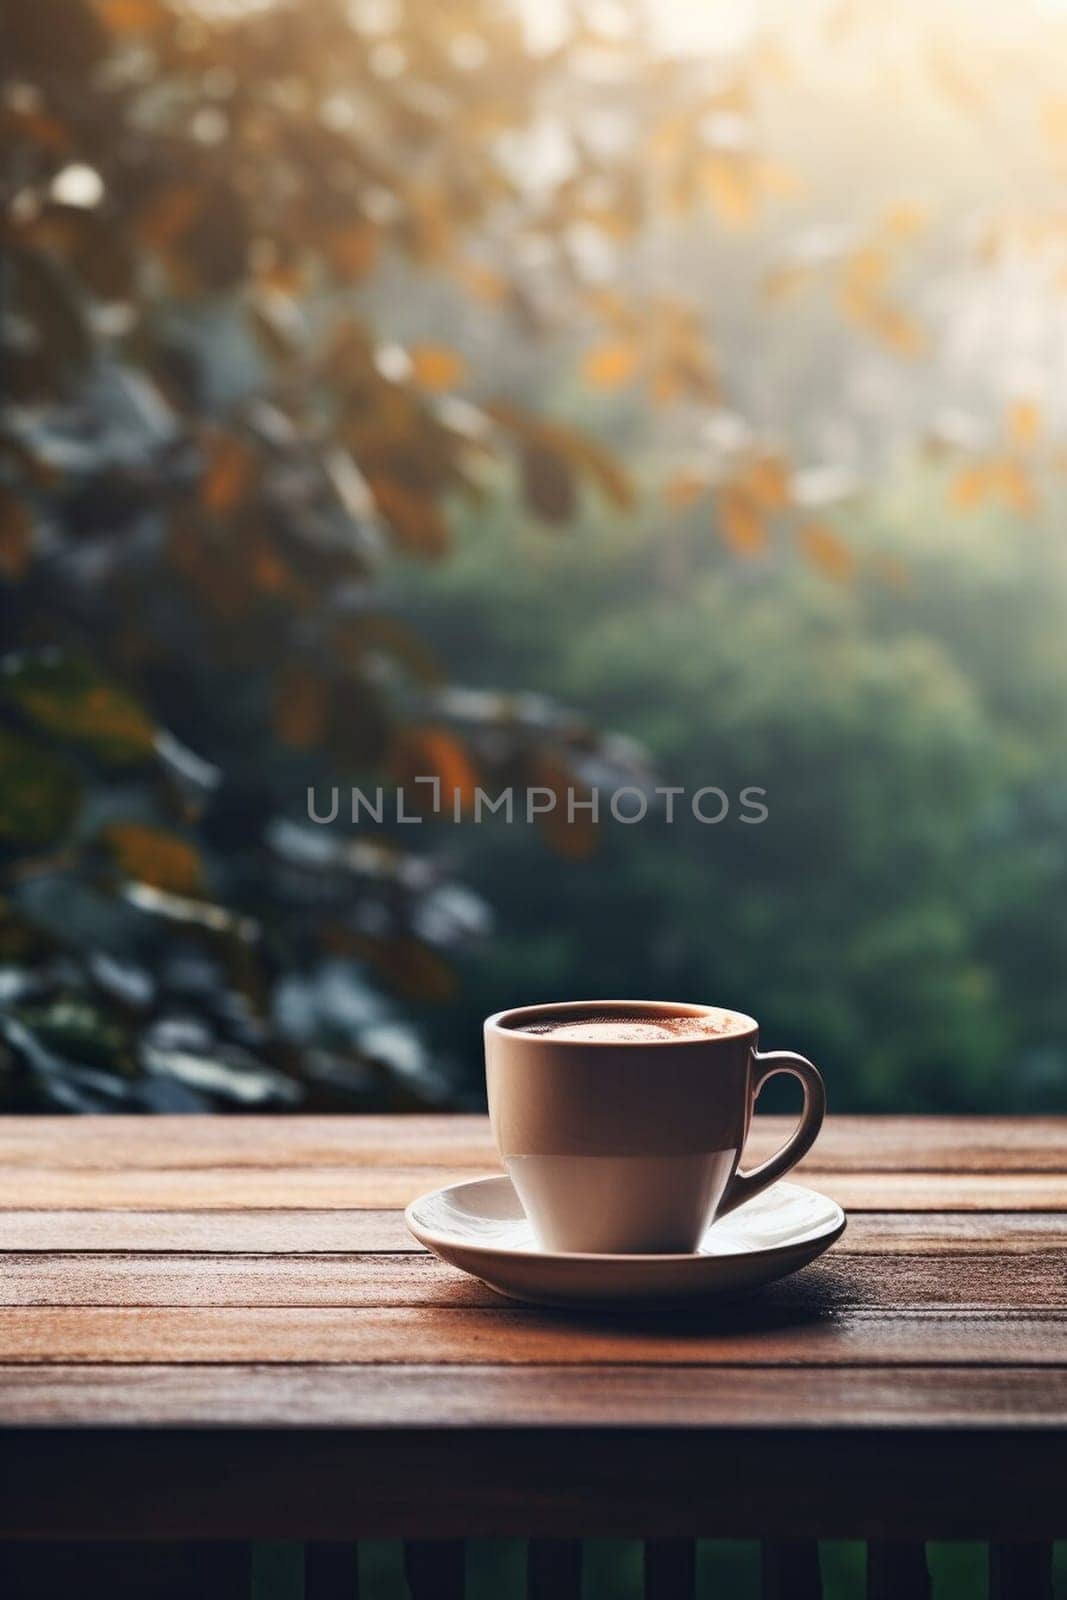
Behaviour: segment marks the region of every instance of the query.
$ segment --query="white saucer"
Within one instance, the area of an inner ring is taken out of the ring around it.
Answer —
[[[405,1211],[406,1224],[417,1240],[443,1259],[469,1273],[503,1296],[549,1305],[596,1304],[673,1300],[739,1293],[769,1283],[799,1269],[827,1249],[846,1229],[845,1211],[833,1201],[808,1188],[789,1182],[779,1182],[711,1226],[693,1254],[649,1255],[563,1253],[540,1250],[509,1178],[501,1176],[457,1183],[414,1200]]]

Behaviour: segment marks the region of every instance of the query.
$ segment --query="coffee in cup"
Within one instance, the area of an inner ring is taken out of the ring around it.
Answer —
[[[691,1253],[710,1223],[783,1176],[811,1148],[824,1118],[825,1092],[818,1070],[802,1057],[787,1052],[759,1053],[757,1022],[742,1013],[696,1004],[606,1000],[523,1007],[498,1013],[485,1023],[486,1067],[490,1116],[500,1155],[543,1249],[588,1253]],[[738,1170],[755,1100],[765,1080],[776,1073],[788,1073],[800,1079],[805,1099],[798,1127],[782,1149],[751,1173]]]

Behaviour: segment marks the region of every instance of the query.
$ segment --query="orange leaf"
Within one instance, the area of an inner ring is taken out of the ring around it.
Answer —
[[[328,687],[322,677],[303,666],[295,665],[286,669],[277,680],[274,699],[273,722],[276,735],[284,744],[297,749],[308,749],[322,743],[327,731],[329,708]]]
[[[737,159],[713,154],[703,163],[702,176],[709,203],[718,217],[731,228],[738,229],[746,227],[752,222],[756,207],[755,189],[748,171]]]
[[[1046,100],[1041,110],[1041,126],[1046,139],[1054,146],[1062,148],[1067,146],[1067,97],[1056,96]]]
[[[328,239],[325,247],[327,256],[334,271],[339,277],[356,281],[366,276],[375,265],[378,249],[378,232],[375,227],[366,223],[357,223],[339,230]]]
[[[201,192],[193,185],[178,185],[159,194],[139,218],[139,231],[145,243],[155,250],[164,251],[180,239],[189,231],[200,212],[202,201]]]
[[[746,490],[736,485],[729,485],[716,495],[716,508],[718,528],[723,539],[736,554],[747,557],[758,553],[767,543],[768,531],[760,509]]]
[[[663,492],[665,503],[674,510],[685,509],[693,504],[706,492],[708,485],[706,478],[691,470],[679,472],[666,482]]]
[[[744,484],[752,499],[761,510],[770,511],[782,510],[789,505],[791,496],[789,474],[785,464],[780,457],[769,453],[752,460],[744,475]]]
[[[762,294],[768,300],[777,303],[785,300],[811,280],[811,269],[804,263],[789,262],[772,269],[764,278],[762,284]]]
[[[1035,445],[1041,429],[1041,416],[1039,408],[1034,400],[1018,399],[1008,408],[1007,419],[1008,436],[1014,444],[1024,447]]]
[[[595,853],[599,841],[598,828],[588,807],[581,805],[590,797],[574,781],[573,776],[557,757],[543,755],[532,760],[529,778],[530,786],[550,789],[557,799],[554,808],[537,815],[536,821],[551,848],[560,856],[573,861],[586,860]],[[574,790],[575,806],[570,806],[569,788]]]
[[[462,381],[465,373],[465,363],[459,353],[444,345],[427,343],[413,346],[409,351],[414,381],[425,389],[436,392],[448,390]]]
[[[856,320],[868,323],[878,304],[877,298],[883,289],[889,274],[889,261],[885,253],[872,245],[851,253],[842,264],[841,299],[843,309]]]
[[[358,934],[350,940],[352,952],[369,962],[385,982],[396,991],[413,999],[437,1002],[447,1000],[455,991],[457,980],[453,969],[438,952],[410,937],[402,936],[378,938]]]
[[[967,510],[975,508],[988,498],[994,486],[992,471],[987,463],[975,463],[964,467],[956,474],[949,488],[949,503],[955,510]]]
[[[639,353],[634,345],[620,342],[598,345],[586,353],[582,365],[582,375],[586,383],[596,389],[612,389],[623,386],[633,378],[638,365]]]
[[[242,442],[231,435],[222,435],[210,449],[200,488],[200,500],[205,509],[217,515],[225,515],[239,504],[251,482],[254,460],[250,451]]]
[[[928,209],[919,203],[905,200],[897,202],[889,207],[882,218],[882,226],[886,233],[897,241],[910,238],[922,230],[928,219]]]
[[[96,9],[102,20],[111,32],[118,34],[133,32],[146,32],[158,27],[166,18],[166,12],[157,0],[97,0]]]
[[[205,885],[202,861],[196,847],[179,836],[154,827],[138,823],[113,823],[103,829],[101,839],[124,877],[176,894],[194,896],[202,893]]]
[[[827,576],[841,582],[849,581],[854,575],[856,562],[854,554],[827,525],[817,522],[811,522],[799,529],[797,536],[800,547],[806,558]]]
[[[472,260],[458,262],[454,269],[456,275],[459,280],[474,297],[486,303],[497,304],[504,300],[508,292],[508,281],[499,273],[482,263]]]
[[[416,493],[395,479],[376,477],[369,482],[377,507],[390,526],[398,541],[403,547],[425,556],[436,557],[443,555],[449,546],[450,536],[446,521],[435,501],[427,495]]]
[[[478,774],[465,747],[455,735],[444,728],[426,726],[403,730],[399,736],[393,764],[399,781],[413,783],[414,778],[437,778],[440,782],[440,808],[443,815],[452,817],[456,795],[464,811],[472,804],[475,790],[479,781]],[[429,785],[421,785],[423,802],[432,803],[432,792]],[[410,803],[418,804],[417,792]]]
[[[896,354],[906,358],[918,357],[926,349],[926,337],[923,329],[916,321],[898,308],[887,304],[878,308],[869,325],[871,330],[882,343]]]

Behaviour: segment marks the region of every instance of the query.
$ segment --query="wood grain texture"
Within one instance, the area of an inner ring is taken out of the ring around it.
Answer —
[[[670,1427],[719,1431],[842,1428],[854,1433],[907,1429],[949,1432],[1017,1430],[1027,1435],[1067,1433],[1067,1371],[1061,1367],[833,1366],[751,1367],[581,1366],[287,1365],[73,1365],[57,1363],[0,1367],[0,1423],[13,1430],[62,1428],[147,1430],[197,1428],[409,1430],[433,1418],[441,1428],[460,1433],[479,1426],[568,1432],[574,1428]]]
[[[422,1251],[405,1227],[401,1212],[380,1210],[334,1211],[297,1210],[212,1212],[178,1211],[0,1211],[0,1250],[12,1252],[200,1252],[254,1254],[286,1253],[308,1255],[356,1252]],[[1064,1213],[971,1213],[863,1212],[850,1214],[848,1231],[833,1253],[880,1255],[901,1251],[940,1254],[1032,1253],[1062,1246],[1067,1225]]]
[[[233,1363],[287,1362],[396,1364],[407,1363],[588,1366],[631,1362],[646,1365],[739,1365],[824,1364],[1067,1365],[1067,1313],[1021,1311],[895,1311],[791,1306],[754,1300],[733,1306],[688,1313],[655,1311],[619,1317],[557,1313],[534,1309],[409,1307],[381,1308],[218,1308],[7,1307],[0,1309],[0,1362]]]
[[[476,1280],[421,1250],[412,1252],[299,1255],[23,1253],[0,1254],[0,1306],[189,1307],[479,1307],[500,1310],[502,1299]],[[1060,1247],[1024,1254],[849,1253],[846,1239],[826,1257],[799,1274],[767,1288],[758,1299],[765,1312],[784,1307],[821,1314],[846,1309],[943,1310],[1067,1310],[1067,1218]]]
[[[297,1210],[204,1212],[135,1210],[73,1211],[60,1208],[53,1210],[0,1210],[0,1249],[15,1251],[51,1250],[306,1253],[418,1249],[398,1210]]]
[[[812,1538],[959,1538],[1031,1541],[1052,1538],[1062,1526],[1067,1439],[1062,1432],[1019,1433],[1005,1428],[934,1432],[927,1428],[794,1430],[741,1427],[726,1434],[704,1428],[568,1428],[564,1449],[554,1429],[508,1430],[496,1425],[457,1432],[434,1421],[405,1428],[153,1431],[137,1429],[28,1430],[0,1434],[0,1539],[13,1529],[22,1537],[117,1537],[116,1528],[136,1529],[141,1537],[312,1538],[410,1537],[414,1520],[422,1539],[493,1536],[569,1538],[607,1536]]]
[[[19,1117],[0,1120],[0,1167],[29,1166],[106,1170],[236,1168],[384,1166],[483,1167],[496,1165],[487,1117],[471,1115],[413,1115],[409,1116],[295,1117]],[[973,1117],[829,1116],[804,1169],[810,1172],[1063,1172],[1067,1162],[1067,1117]],[[759,1160],[784,1141],[791,1126],[789,1117],[756,1116],[747,1154]]]
[[[354,1166],[339,1169],[279,1167],[273,1171],[207,1167],[185,1172],[172,1169],[108,1171],[29,1167],[0,1167],[0,1209],[200,1211],[374,1209],[402,1208],[426,1191],[465,1179],[494,1175],[492,1168]],[[822,1173],[812,1170],[803,1175],[841,1204],[852,1211],[1067,1211],[1067,1174],[1052,1172],[1003,1174],[855,1172]]]
[[[437,1183],[493,1169],[485,1118],[243,1119],[0,1119],[0,1474],[0,1530],[26,1537],[301,1537],[321,1546],[323,1583],[340,1541],[418,1534],[421,1542],[510,1533],[554,1541],[616,1532],[670,1541],[706,1537],[868,1537],[883,1541],[892,1570],[925,1537],[991,1537],[1001,1542],[998,1569],[1039,1586],[1044,1568],[1030,1547],[1066,1531],[1058,1486],[1067,1479],[1067,1119],[833,1119],[803,1174],[851,1210],[848,1234],[821,1262],[744,1302],[620,1316],[556,1313],[511,1305],[421,1250],[404,1230],[399,1206]],[[759,1118],[749,1161],[781,1142],[789,1122]],[[436,1579],[428,1555],[415,1576],[423,1590],[456,1574],[455,1548]]]

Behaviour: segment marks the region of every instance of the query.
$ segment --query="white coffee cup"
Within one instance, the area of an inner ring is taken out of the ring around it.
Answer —
[[[815,1065],[791,1052],[758,1053],[758,1023],[743,1014],[703,1005],[632,1001],[595,1001],[513,1008],[491,1016],[484,1025],[489,1112],[499,1152],[542,1249],[586,1253],[690,1253],[711,1222],[783,1177],[813,1145],[825,1115],[825,1090]],[[777,1153],[751,1172],[738,1170],[755,1100],[765,1080],[777,1073],[791,1074],[801,1081],[805,1102],[796,1131]],[[657,1037],[637,1023],[657,1023]],[[560,1024],[556,1031],[525,1031]],[[668,1032],[693,1027],[707,1032]]]

